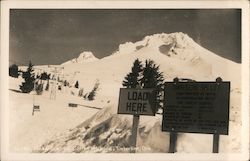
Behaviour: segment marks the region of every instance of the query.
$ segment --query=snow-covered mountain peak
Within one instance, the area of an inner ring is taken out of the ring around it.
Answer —
[[[140,50],[144,48],[148,48],[155,51],[155,53],[160,53],[169,56],[174,56],[178,55],[179,58],[184,59],[188,56],[182,51],[185,50],[192,50],[198,46],[193,40],[193,39],[188,36],[188,35],[181,32],[175,32],[177,33],[172,33],[168,34],[164,33],[149,35],[151,36],[147,36],[142,40],[134,43],[132,42],[127,42],[123,44],[119,45],[119,49],[112,55],[121,54],[131,54]],[[182,50],[181,52],[179,51]]]
[[[167,33],[155,34],[150,36],[146,36],[143,40],[145,43],[146,41],[146,45],[151,46],[155,46],[157,42],[157,44],[175,44],[180,48],[185,47],[189,45],[191,45],[195,42],[186,34],[181,32],[174,32],[176,33],[165,34]]]
[[[80,63],[82,61],[86,62],[98,60],[93,54],[93,53],[89,51],[85,51],[81,53],[80,54],[77,59]]]
[[[141,41],[133,42],[127,42],[123,44],[119,45],[119,49],[110,56],[118,55],[116,56],[123,55],[127,55],[125,54],[131,55],[136,54],[139,56],[140,54],[145,56],[148,57],[148,56],[153,57],[161,55],[165,56],[169,59],[174,60],[178,60],[196,64],[199,63],[203,63],[203,60],[210,61],[211,59],[211,62],[216,61],[229,61],[219,56],[204,48],[197,43],[190,37],[186,34],[181,32],[177,32],[173,33],[163,33],[155,34],[144,37]]]
[[[241,81],[233,75],[231,75],[231,72],[235,73],[240,70],[240,65],[225,58],[223,58],[202,47],[186,34],[181,32],[167,34],[163,33],[147,36],[140,41],[134,42],[129,42],[119,45],[119,49],[111,55],[99,60],[90,52],[84,52],[79,55],[79,57],[64,63],[64,77],[66,78],[66,72],[69,80],[71,76],[76,80],[82,80],[82,75],[77,73],[83,73],[86,75],[90,74],[93,79],[90,83],[97,79],[101,81],[106,80],[109,85],[112,79],[117,83],[117,90],[121,85],[122,80],[131,67],[131,65],[136,58],[143,62],[147,59],[150,59],[159,64],[166,79],[171,80],[176,77],[193,79],[198,81],[199,80],[205,81],[210,80],[214,80],[218,77],[222,77],[225,80],[229,80],[233,82],[232,85],[239,86]],[[112,85],[101,87],[108,89],[102,90],[106,92],[113,88],[113,81]],[[86,71],[80,71],[83,69],[89,69]],[[89,67],[93,68],[91,71]],[[90,63],[84,63],[86,62],[92,62]]]
[[[81,53],[80,53],[78,57],[68,61],[62,64],[63,65],[65,65],[75,63],[79,63],[92,62],[98,60],[99,60],[99,59],[95,57],[93,53],[89,51],[85,51]]]

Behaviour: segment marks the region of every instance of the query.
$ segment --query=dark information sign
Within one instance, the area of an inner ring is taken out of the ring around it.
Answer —
[[[130,114],[135,115],[133,114],[145,115],[149,115],[154,116],[155,114],[156,98],[156,94],[153,89],[137,89],[121,88],[120,90],[119,101],[118,110],[118,114]]]
[[[230,86],[230,82],[219,82],[221,83],[211,82],[167,82],[165,84],[164,103],[163,120],[162,127],[163,131],[176,132],[187,132],[196,133],[219,134],[228,135],[229,115],[229,108]]]

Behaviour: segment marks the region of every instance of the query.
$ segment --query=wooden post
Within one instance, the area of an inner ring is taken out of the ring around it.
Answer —
[[[169,149],[169,153],[175,153],[176,151],[176,146],[177,134],[174,130],[174,128],[172,128],[172,131],[170,133],[170,142]],[[173,79],[173,81],[176,85],[179,81],[179,80],[177,77]]]
[[[215,130],[215,133],[213,135],[213,153],[219,153],[219,133],[218,135],[217,130]],[[216,81],[217,85],[221,85],[219,84],[223,82],[222,78],[218,77],[217,79],[216,77]]]
[[[131,148],[130,152],[133,153],[137,152],[136,151],[136,148],[137,134],[139,122],[140,115],[138,114],[134,114],[133,117],[132,133],[131,140]]]
[[[219,153],[219,134],[213,134],[213,153]]]
[[[177,134],[176,132],[170,132],[170,142],[169,149],[169,153],[175,153],[176,152],[176,148]]]
[[[35,88],[36,88],[35,84],[36,85],[34,80],[34,84],[33,91],[34,91],[33,96],[33,101],[32,99],[33,103],[32,112],[32,117],[34,115],[34,111],[35,99]]]

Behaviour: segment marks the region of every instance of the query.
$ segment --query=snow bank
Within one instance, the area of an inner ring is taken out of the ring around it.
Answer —
[[[109,106],[104,108],[89,119],[82,123],[76,127],[67,131],[66,133],[62,133],[59,137],[53,138],[48,142],[42,145],[41,152],[112,152],[114,149],[125,148],[129,146],[129,142],[131,122],[125,117],[119,117],[115,112],[114,106]]]
[[[106,152],[128,152],[131,150],[130,146],[132,119],[132,117],[128,115],[120,115],[116,114],[116,110],[115,106],[107,106],[93,116],[89,119],[76,127],[67,131],[66,133],[62,133],[59,137],[53,138],[49,141],[41,146],[41,152]],[[161,127],[158,117],[151,117],[149,122],[144,123],[140,123],[138,131],[138,135],[137,152],[166,152],[168,144],[168,134],[161,131]],[[143,117],[141,122],[145,121]]]
[[[56,153],[60,152],[81,153],[97,152],[102,153],[118,153],[128,152],[131,150],[130,146],[130,142],[132,122],[132,116],[128,115],[120,115],[116,114],[117,110],[117,103],[104,108],[89,119],[76,127],[67,131],[68,132],[62,133],[59,137],[53,138],[41,146],[41,150],[39,151],[44,153],[51,152]],[[137,152],[141,153],[145,152],[156,153],[168,152],[169,142],[169,133],[161,130],[162,129],[161,125],[162,119],[161,115],[156,115],[155,117],[149,116],[141,116],[138,130],[137,145]],[[237,104],[237,97],[241,97],[239,91],[232,91],[231,94],[233,98],[231,102],[231,107],[229,129],[229,135],[221,135],[220,152],[224,153],[229,152],[240,152],[240,134],[239,130],[241,123],[239,114],[240,108],[240,104]],[[178,133],[177,146],[177,153],[212,153],[212,141],[213,135],[209,134]]]

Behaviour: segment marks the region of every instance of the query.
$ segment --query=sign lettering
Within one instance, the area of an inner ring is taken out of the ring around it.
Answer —
[[[118,114],[130,114],[149,115],[155,115],[156,96],[154,90],[150,89],[133,89],[121,88],[120,90],[119,103],[118,110]]]
[[[163,131],[187,132],[200,133],[206,133],[210,134],[214,133],[228,135],[229,113],[229,104],[230,86],[230,82],[223,82],[219,83],[213,82],[180,82],[176,83],[172,82],[166,82],[165,85],[163,123],[162,125]]]

